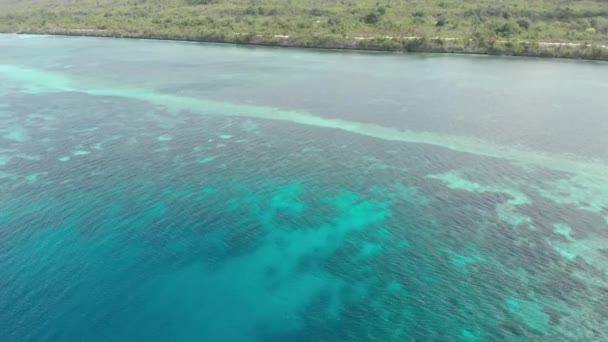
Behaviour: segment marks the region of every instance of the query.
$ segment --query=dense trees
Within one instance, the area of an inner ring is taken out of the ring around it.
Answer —
[[[608,4],[603,0],[589,0],[565,3],[560,0],[540,0],[532,2],[524,0],[477,0],[473,2],[461,0],[410,0],[406,2],[391,0],[112,0],[86,0],[59,2],[46,0],[10,1],[0,0],[0,32],[35,32],[185,39],[284,45],[426,51],[452,51],[605,58],[608,52],[602,45],[608,45]],[[561,42],[580,44],[561,46],[542,44],[544,42]]]
[[[525,18],[524,18],[517,20],[517,23],[519,27],[525,30],[527,30],[530,28],[531,24],[530,20]]]

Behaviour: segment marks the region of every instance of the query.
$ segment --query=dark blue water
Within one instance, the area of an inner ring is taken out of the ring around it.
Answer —
[[[608,108],[606,65],[581,62],[453,56],[364,54],[252,48],[150,41],[14,36],[0,36],[0,241],[0,341],[368,341],[605,340],[608,336],[608,128],[602,109]]]

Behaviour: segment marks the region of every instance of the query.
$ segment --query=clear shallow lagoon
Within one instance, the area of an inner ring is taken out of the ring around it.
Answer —
[[[0,341],[362,341],[607,340],[608,330],[608,64],[575,61],[413,54],[384,54],[264,48],[154,41],[0,35]]]

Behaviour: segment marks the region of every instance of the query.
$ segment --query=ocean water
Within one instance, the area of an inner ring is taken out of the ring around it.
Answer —
[[[530,341],[608,341],[608,64],[577,61],[414,54],[387,54],[244,47],[159,41],[0,35],[0,341]]]

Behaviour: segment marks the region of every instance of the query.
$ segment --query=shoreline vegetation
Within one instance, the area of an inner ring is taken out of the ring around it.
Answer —
[[[154,39],[311,48],[454,53],[572,58],[596,60],[608,60],[608,4],[601,0],[571,3],[566,7],[554,0],[543,0],[533,3],[511,0],[499,4],[485,0],[470,3],[459,0],[432,0],[424,2],[410,1],[406,3],[357,1],[288,0],[284,3],[277,0],[127,0],[84,0],[77,2],[55,2],[47,0],[29,0],[25,2],[10,0],[0,0],[0,33],[12,33]]]

